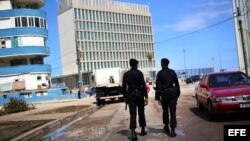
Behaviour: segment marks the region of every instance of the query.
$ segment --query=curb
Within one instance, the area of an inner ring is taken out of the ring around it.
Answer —
[[[57,119],[45,124],[40,126],[25,133],[21,135],[10,140],[11,141],[36,141],[41,139],[42,137],[55,130],[72,121],[82,116],[83,117],[88,117],[83,115],[88,115],[98,110],[98,109],[99,108],[94,105],[93,105],[86,109],[83,109],[76,113],[66,117],[62,119]]]

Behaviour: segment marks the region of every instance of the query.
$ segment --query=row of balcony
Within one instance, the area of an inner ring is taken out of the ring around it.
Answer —
[[[27,27],[23,28],[18,28],[2,29],[0,31],[0,38],[3,37],[8,37],[19,36],[28,35],[26,36],[33,35],[42,36],[47,37],[48,35],[48,30],[34,27]]]
[[[31,46],[29,47],[24,47],[8,48],[0,49],[0,58],[12,57],[19,56],[37,55],[47,56],[51,53],[50,52],[49,48],[45,47]]]
[[[42,10],[26,9],[12,9],[10,10],[1,10],[0,13],[0,18],[18,17],[27,16],[32,16],[44,18],[46,19],[46,12],[42,11]]]
[[[5,67],[1,67],[0,70],[0,76],[15,75],[20,75],[32,73],[50,73],[51,71],[51,66],[49,65],[42,64],[38,65],[25,65],[17,66]]]

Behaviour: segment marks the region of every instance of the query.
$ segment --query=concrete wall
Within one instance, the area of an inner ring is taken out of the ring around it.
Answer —
[[[18,37],[18,45],[21,46],[45,46],[45,42],[44,44],[45,40],[44,42],[44,37]]]
[[[11,3],[10,0],[1,0],[0,3],[1,7],[0,5],[0,10],[3,10],[12,9]]]
[[[62,75],[66,75],[76,73],[78,72],[76,61],[76,53],[75,34],[75,25],[73,21],[74,21],[74,18],[73,9],[70,9],[62,14],[58,15],[58,21],[59,25],[58,26],[59,30],[60,42],[60,48],[62,60]]]
[[[12,21],[11,18],[3,18],[5,19],[0,19],[0,26],[1,24],[0,29],[2,29],[13,28],[14,26]]]
[[[12,91],[12,89],[8,90],[7,87],[9,87],[10,84],[12,87],[13,82],[16,80],[20,81],[24,81],[25,83],[25,90],[31,90],[38,89],[38,85],[40,85],[42,89],[48,88],[49,86],[50,76],[49,78],[48,74],[27,74],[23,75],[17,75],[9,77],[1,77],[0,80],[0,91]],[[38,75],[39,76],[41,77],[41,80],[37,80]],[[42,84],[44,84],[47,86],[42,86]],[[48,80],[45,79],[48,78]],[[8,83],[9,85],[7,85]]]
[[[250,6],[250,3],[245,0],[232,0],[234,15],[235,16],[234,20],[236,37],[237,48],[237,52],[238,60],[239,70],[245,72],[249,75],[250,75],[250,35],[249,37],[250,31],[250,13],[248,8],[246,8]],[[237,12],[237,8],[238,6],[239,10]],[[241,21],[241,27],[240,25],[240,20]],[[242,27],[242,30],[239,28]],[[236,16],[239,15],[241,16]],[[248,5],[245,5],[246,4]]]
[[[29,103],[38,102],[46,101],[57,100],[78,99],[78,93],[69,93],[68,89],[64,88],[59,88],[61,89],[51,89],[47,91],[41,92],[41,91],[23,92],[19,92],[7,94],[0,94],[0,105],[2,105],[9,102],[9,98],[13,97],[18,99],[22,99]],[[85,93],[82,93],[81,96],[81,98],[85,98],[89,96]]]

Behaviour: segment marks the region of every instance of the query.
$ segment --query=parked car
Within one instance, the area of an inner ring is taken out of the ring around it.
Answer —
[[[93,87],[91,88],[86,91],[85,92],[90,95],[92,95],[96,93],[96,89],[97,88]]]
[[[202,76],[200,75],[194,75],[189,77],[185,80],[186,82],[186,84],[197,82],[201,80]]]
[[[245,112],[250,112],[250,78],[245,73],[237,71],[233,72],[226,72],[214,73],[208,74],[203,76],[198,86],[196,86],[195,90],[195,94],[197,103],[197,107],[199,111],[201,111],[205,108],[207,108],[209,112],[210,117],[213,118],[217,115],[222,114],[232,113]]]

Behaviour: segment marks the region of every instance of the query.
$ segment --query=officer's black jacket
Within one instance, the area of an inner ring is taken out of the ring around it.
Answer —
[[[126,96],[136,89],[139,89],[142,93],[144,97],[148,98],[148,95],[146,89],[146,85],[143,74],[140,70],[137,70],[136,68],[132,68],[124,74],[123,79],[122,88],[123,86],[123,94],[126,99]]]
[[[165,69],[160,70],[157,74],[156,83],[156,89],[155,87],[156,91],[155,100],[160,100],[160,93],[156,90],[159,90],[163,88],[170,88],[174,86],[176,87],[177,91],[177,95],[179,98],[180,92],[180,88],[177,76],[174,70],[167,68]]]

